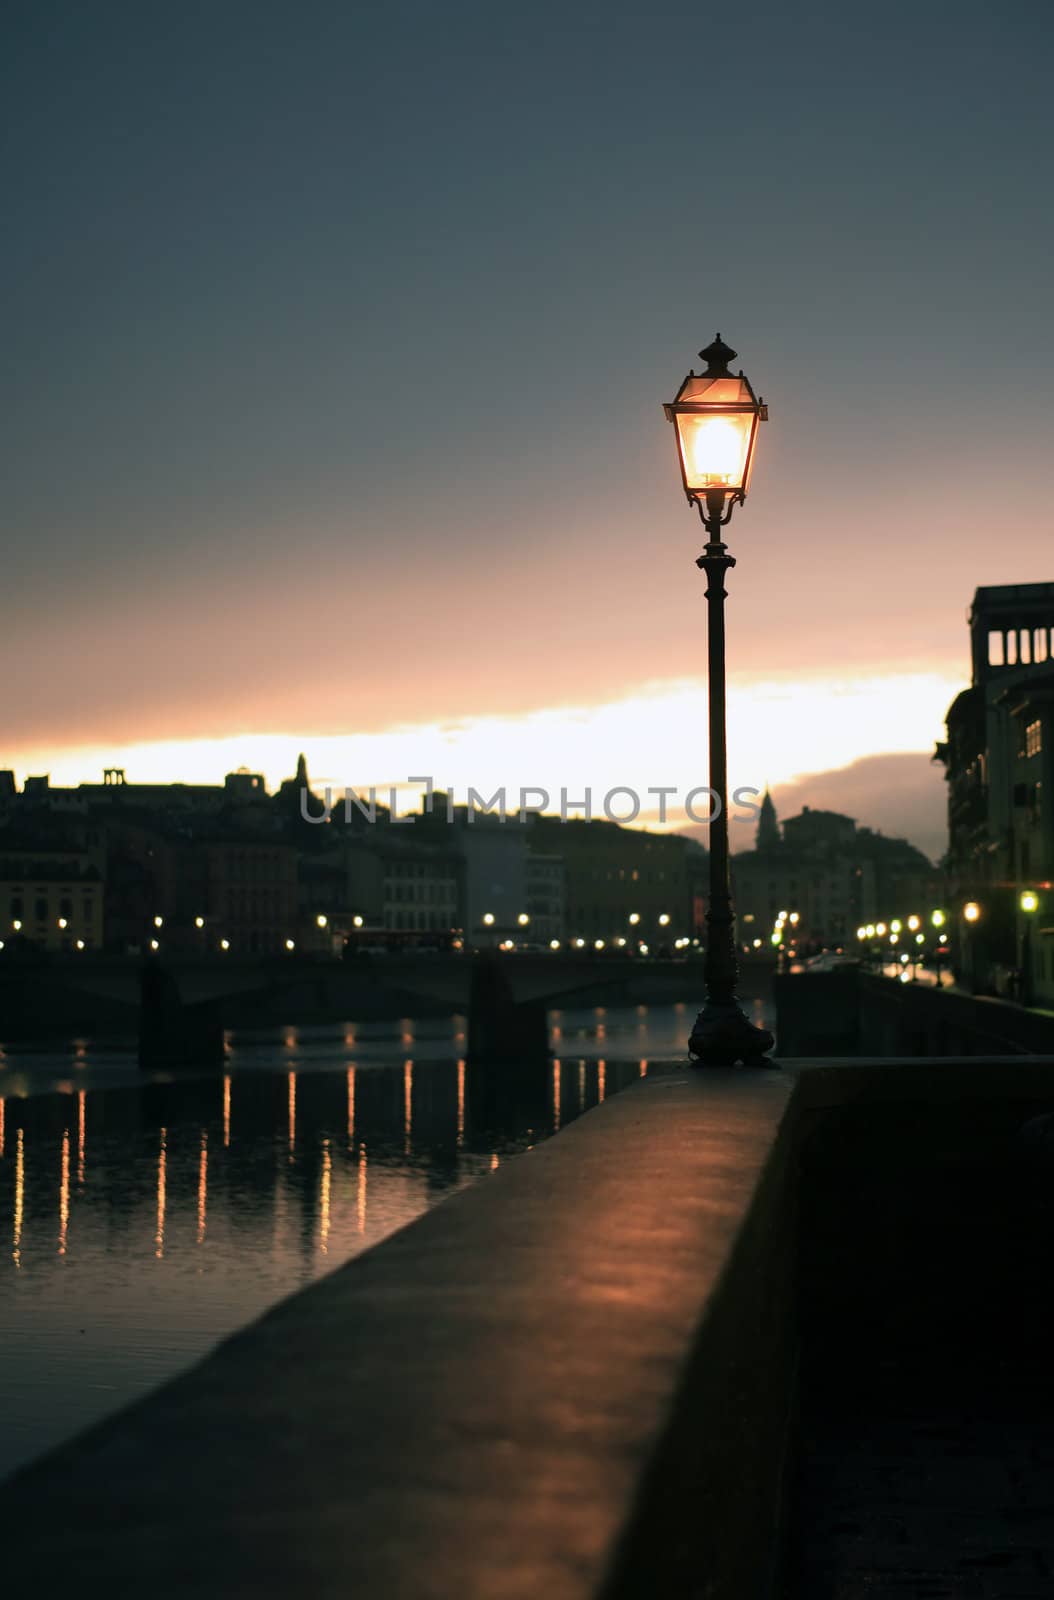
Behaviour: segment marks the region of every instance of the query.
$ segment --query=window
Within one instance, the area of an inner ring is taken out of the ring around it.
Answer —
[[[48,914],[48,901],[44,898],[38,898],[35,903],[35,914],[37,922],[46,922]]]
[[[1028,723],[1025,729],[1025,743],[1024,754],[1028,759],[1041,753],[1042,745],[1042,731],[1040,719]]]

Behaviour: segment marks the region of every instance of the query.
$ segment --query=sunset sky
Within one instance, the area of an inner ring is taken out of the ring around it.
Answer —
[[[441,783],[611,787],[706,783],[704,583],[694,566],[702,530],[683,502],[663,403],[719,328],[770,405],[749,501],[730,524],[730,751],[732,783],[774,787],[781,805],[834,804],[939,853],[944,786],[925,758],[968,671],[965,613],[977,585],[1054,579],[1049,473],[1051,397],[1050,11],[1033,1],[871,5],[533,4],[224,0],[167,7],[98,2],[14,7],[3,54],[4,549],[0,765],[74,782],[121,763],[130,777],[215,780],[240,763],[280,780],[302,748],[319,779],[365,787],[428,772]]]

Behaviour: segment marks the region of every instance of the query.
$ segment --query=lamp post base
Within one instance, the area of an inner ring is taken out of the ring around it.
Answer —
[[[746,1065],[772,1065],[763,1059],[774,1046],[774,1037],[770,1032],[751,1024],[737,1002],[707,1002],[695,1022],[689,1042],[689,1052],[700,1066],[730,1066],[740,1062]]]

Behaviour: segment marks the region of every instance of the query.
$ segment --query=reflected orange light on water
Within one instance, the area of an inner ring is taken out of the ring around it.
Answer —
[[[291,1071],[288,1075],[288,1142],[291,1160],[295,1146],[296,1130],[296,1073]]]
[[[606,1086],[606,1064],[604,1060],[598,1060],[598,1103],[603,1103],[605,1098]]]
[[[646,1059],[642,1059],[639,1064],[639,1073],[641,1078],[647,1077],[648,1063]]]
[[[167,1153],[166,1149],[167,1129],[161,1128],[158,1160],[157,1181],[157,1223],[155,1237],[155,1258],[163,1259],[164,1247],[166,1197],[166,1173]]]
[[[5,1100],[0,1096],[0,1158],[4,1157],[5,1149]]]
[[[70,1207],[70,1140],[69,1129],[63,1130],[60,1169],[59,1214],[59,1228],[58,1251],[59,1255],[66,1255]]]
[[[457,1137],[456,1142],[459,1147],[463,1146],[465,1134],[465,1073],[466,1065],[465,1060],[462,1058],[457,1060]]]
[[[330,1232],[330,1206],[332,1161],[328,1137],[322,1139],[322,1158],[319,1199],[319,1243],[322,1253],[328,1253],[328,1240]]]
[[[203,1243],[206,1235],[207,1215],[207,1130],[201,1129],[197,1199],[197,1230],[196,1241],[199,1246]]]
[[[12,1253],[16,1267],[21,1267],[21,1241],[24,1211],[25,1160],[24,1149],[24,1130],[19,1128],[16,1134],[16,1159],[15,1176]]]
[[[412,1119],[413,1060],[409,1059],[404,1062],[404,1152],[409,1155],[411,1147]]]
[[[363,1234],[366,1228],[367,1208],[367,1158],[366,1147],[364,1143],[359,1146],[359,1155],[357,1181],[357,1215],[358,1231]]]
[[[229,1147],[231,1134],[231,1079],[230,1075],[225,1075],[223,1081],[223,1142],[225,1147]]]
[[[349,1150],[352,1148],[354,1136],[355,1111],[356,1070],[354,1066],[348,1068],[347,1077],[347,1138]]]
[[[578,1107],[580,1113],[585,1110],[586,1098],[586,1065],[584,1060],[579,1063],[578,1076]]]
[[[561,1122],[561,1064],[558,1059],[554,1059],[553,1068],[553,1110],[552,1119],[554,1132],[559,1130]]]
[[[77,1182],[79,1186],[83,1186],[85,1182],[86,1160],[86,1091],[80,1090],[78,1094],[78,1147]]]

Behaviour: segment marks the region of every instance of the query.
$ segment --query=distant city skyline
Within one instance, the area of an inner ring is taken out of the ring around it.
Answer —
[[[167,23],[121,3],[23,13],[9,30],[2,74],[8,134],[0,158],[10,215],[0,286],[7,307],[2,765],[74,779],[120,763],[134,776],[216,777],[242,763],[277,780],[301,746],[321,776],[386,784],[446,754],[452,781],[706,783],[700,528],[684,506],[662,404],[719,328],[770,405],[749,503],[733,520],[729,623],[731,779],[738,784],[853,792],[859,760],[916,758],[899,828],[933,856],[944,797],[939,773],[920,770],[969,671],[963,618],[975,586],[1051,577],[1047,440],[1054,367],[1048,300],[1049,16],[1031,4],[888,5],[878,14],[764,5],[741,17],[671,6],[539,4],[517,19],[468,0],[438,10],[406,0],[376,10],[316,3],[303,15],[237,0],[213,13],[186,9]],[[703,115],[700,79],[717,59],[728,116]]]

